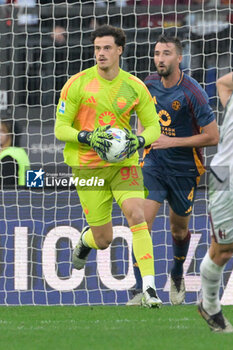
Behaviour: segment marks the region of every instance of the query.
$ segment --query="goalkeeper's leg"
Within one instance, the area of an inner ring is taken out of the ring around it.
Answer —
[[[81,204],[86,217],[86,220],[89,226],[85,227],[82,232],[78,243],[73,252],[72,259],[74,267],[79,270],[84,268],[91,249],[105,249],[108,247],[112,240],[113,235],[111,217],[113,197],[107,181],[106,182],[106,186],[98,188],[91,188],[87,186],[77,186],[78,193]],[[76,177],[87,179],[94,177],[101,179],[106,179],[111,170],[105,169],[103,173],[103,169],[90,169],[92,170],[85,169],[82,171],[79,169],[72,169]]]
[[[160,307],[162,303],[158,297],[156,291],[154,277],[154,262],[153,247],[151,238],[148,229],[147,223],[145,222],[144,211],[144,200],[141,198],[129,198],[124,200],[122,204],[122,209],[128,221],[131,230],[133,234],[133,249],[134,253],[142,278],[142,288],[143,294],[142,301],[142,305],[146,307]]]
[[[87,261],[88,256],[92,248],[93,249],[107,249],[110,244],[112,240],[113,235],[112,228],[112,224],[113,223],[109,222],[103,225],[97,226],[90,226],[85,227],[81,233],[80,239],[73,252],[72,259],[73,264],[75,268],[79,270],[83,269]]]
[[[156,293],[154,278],[154,261],[152,241],[144,217],[144,207],[143,209],[144,200],[140,198],[131,198],[124,201],[122,205],[122,209],[127,219],[133,235],[133,246],[135,257],[136,257],[140,272],[142,276],[143,286],[143,295],[142,304],[147,307],[159,307],[162,303]],[[82,233],[78,244],[74,250],[73,255],[73,263],[75,268],[82,269],[85,265],[89,253],[92,248],[97,249],[106,249],[112,241],[112,223],[108,221],[108,223],[98,226],[93,225],[84,229]]]
[[[135,257],[134,253],[132,250],[132,254],[133,264],[134,274],[136,281],[135,292],[134,290],[132,298],[128,301],[127,306],[135,306],[140,304],[142,296],[142,279],[138,264]],[[146,198],[144,206],[145,205],[144,211],[145,215],[145,219],[147,223],[149,232],[153,231],[152,230],[153,223],[155,219],[159,209],[161,205],[162,204],[153,200],[147,200]]]

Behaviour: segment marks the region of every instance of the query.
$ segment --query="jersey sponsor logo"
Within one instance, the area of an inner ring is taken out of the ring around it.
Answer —
[[[92,96],[86,100],[85,103],[92,104],[96,104],[96,101],[94,97]]]
[[[60,113],[64,114],[65,112],[65,105],[66,105],[64,101],[61,101],[61,103],[59,109],[59,113]]]
[[[176,136],[176,133],[174,128],[172,128],[161,126],[161,133],[168,136]]]
[[[172,102],[172,108],[177,111],[181,108],[181,103],[177,100],[176,100]]]
[[[104,111],[106,112],[101,113],[99,117],[98,116],[99,122],[99,124],[102,126],[109,125],[113,126],[114,125],[116,121],[116,117],[113,112],[108,111]]]
[[[164,126],[169,126],[171,123],[171,117],[167,111],[165,110],[160,110],[158,114],[160,121],[160,123]]]
[[[117,100],[117,104],[120,109],[122,109],[126,106],[127,102],[127,100],[123,97],[118,97]]]

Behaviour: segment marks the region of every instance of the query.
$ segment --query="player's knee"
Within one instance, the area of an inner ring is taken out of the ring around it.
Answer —
[[[181,230],[179,231],[172,231],[172,235],[174,239],[178,241],[180,240],[184,240],[187,235],[187,230],[186,232]]]
[[[144,210],[141,208],[133,207],[129,209],[131,210],[127,210],[127,213],[125,213],[129,226],[133,226],[141,223],[145,221]]]
[[[173,238],[177,240],[182,240],[186,238],[184,237],[186,237],[188,233],[188,229],[185,227],[183,227],[171,224],[172,225],[170,225]]]
[[[96,244],[100,250],[103,250],[108,248],[112,241],[110,239],[104,238],[98,238],[100,239],[95,239],[96,243]]]

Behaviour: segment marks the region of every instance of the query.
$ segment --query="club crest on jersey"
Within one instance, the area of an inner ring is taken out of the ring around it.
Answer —
[[[65,102],[63,101],[62,100],[59,108],[59,113],[60,113],[64,114],[65,112]]]
[[[177,100],[176,100],[172,102],[172,108],[177,111],[181,108],[181,103]]]
[[[117,100],[117,104],[120,109],[122,109],[126,106],[127,102],[127,100],[122,96],[123,97],[118,97]]]

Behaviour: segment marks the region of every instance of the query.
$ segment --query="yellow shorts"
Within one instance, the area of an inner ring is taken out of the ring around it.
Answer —
[[[111,166],[103,168],[91,169],[73,169],[73,176],[76,181],[76,186],[82,207],[89,225],[94,226],[99,226],[107,223],[111,221],[113,197],[121,208],[123,201],[130,198],[145,198],[142,172],[140,166],[132,166],[127,167]]]

